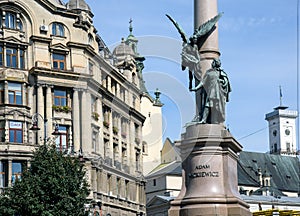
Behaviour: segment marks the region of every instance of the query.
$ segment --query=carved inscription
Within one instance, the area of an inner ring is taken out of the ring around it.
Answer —
[[[219,177],[219,172],[215,171],[210,171],[210,165],[206,164],[202,164],[204,165],[198,165],[195,167],[195,171],[194,173],[190,173],[189,176],[190,178],[194,178],[201,177],[201,178],[208,177]]]

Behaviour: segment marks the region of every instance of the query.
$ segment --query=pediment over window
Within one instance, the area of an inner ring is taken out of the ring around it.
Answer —
[[[69,49],[68,47],[60,43],[56,44],[50,46],[50,51],[53,52],[59,52],[68,54],[70,50]]]
[[[22,41],[18,39],[13,36],[11,36],[0,40],[0,42],[4,43],[8,43],[17,45],[28,46],[29,44]]]

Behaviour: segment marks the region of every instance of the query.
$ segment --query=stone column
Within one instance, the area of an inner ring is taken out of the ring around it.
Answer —
[[[23,106],[27,106],[27,101],[26,94],[27,88],[26,90],[26,85],[27,84],[23,83],[21,91],[22,91],[22,102]]]
[[[107,90],[110,92],[112,92],[111,83],[111,77],[109,76],[107,76]]]
[[[102,178],[102,170],[100,170],[98,169],[96,173],[97,177],[97,191],[96,189],[97,193],[99,193],[103,192],[102,187],[101,189],[101,185],[103,185]]]
[[[12,159],[9,159],[8,162],[8,187],[11,187],[12,183],[11,179],[12,181]]]
[[[209,36],[205,41],[200,50],[201,66],[202,71],[204,72],[211,67],[211,62],[213,58],[219,57],[220,53],[219,54],[218,39],[218,24],[217,22],[216,27],[216,28]],[[218,14],[218,9],[217,0],[194,0],[194,28],[198,28],[198,27],[212,18]]]
[[[217,22],[216,27],[213,31],[208,37],[203,44],[200,49],[200,64],[202,73],[202,77],[203,77],[206,71],[210,68],[211,68],[211,63],[214,58],[219,58],[220,54],[218,46],[218,24]],[[198,28],[198,27],[212,18],[218,14],[218,9],[217,0],[194,0],[194,28]],[[197,115],[200,111],[200,107],[201,101],[200,91],[196,91],[196,99],[197,109],[196,108]],[[199,74],[195,74],[196,78],[195,82],[195,86],[198,85],[199,81],[201,78]]]
[[[116,97],[120,98],[120,84],[118,83],[116,83],[116,96],[115,94]]]
[[[40,85],[38,85],[37,88],[37,113],[39,113],[44,119],[44,102],[43,91],[43,87]],[[37,117],[38,121],[38,125],[40,128],[40,129],[37,133],[38,141],[37,139],[38,144],[42,144],[43,142],[45,133],[44,128],[44,124],[43,119],[40,118],[40,116]]]
[[[28,103],[27,106],[30,107],[30,115],[32,116],[34,112],[35,106],[34,108],[33,97],[33,89],[35,89],[31,86],[28,86],[27,88],[28,94],[27,93],[28,100],[27,98]],[[28,142],[31,144],[36,144],[35,142],[36,138],[35,140],[35,135],[33,134],[35,134],[32,130],[28,130]],[[29,123],[28,124],[28,128],[32,127],[30,126],[31,122]]]
[[[98,121],[100,126],[98,140],[98,153],[100,153],[103,157],[104,153],[104,148],[105,150],[104,146],[105,144],[103,138],[103,108],[102,102],[99,97],[97,100],[97,111],[99,115],[99,119]]]
[[[9,104],[8,91],[8,81],[5,81],[4,84],[4,102],[5,104]]]
[[[114,152],[113,145],[113,114],[111,108],[110,108],[108,112],[108,116],[109,120],[108,118],[109,124],[109,128],[108,128],[110,136],[109,139],[109,156],[112,160]]]
[[[28,100],[27,98],[28,103],[27,106],[31,108],[30,111],[31,116],[33,113],[33,108],[34,110],[33,103],[33,88],[32,86],[28,86],[28,96],[27,94]]]
[[[129,165],[131,168],[131,170],[134,174],[137,170],[136,169],[136,158],[135,139],[135,126],[133,120],[129,121],[129,136],[130,140],[129,142],[130,144],[128,149],[129,153],[128,157]]]
[[[73,125],[73,138],[74,150],[75,152],[79,152],[80,146],[81,135],[80,132],[80,109],[79,98],[78,89],[74,89],[73,96],[73,105],[72,109]]]
[[[6,117],[5,122],[5,142],[9,142],[9,121]]]
[[[22,130],[24,131],[23,138],[23,143],[26,143],[27,144],[29,140],[28,137],[29,139],[28,133],[29,129],[28,131],[28,124],[29,123],[25,122],[23,124],[24,129]]]
[[[47,137],[51,137],[52,135],[53,129],[52,112],[52,106],[53,104],[52,99],[52,95],[51,86],[47,86],[46,91],[46,115],[45,119],[47,120]]]
[[[3,49],[3,57],[4,55],[3,61],[3,65],[6,66],[7,66],[7,61],[6,58],[7,60],[6,55],[7,55],[6,52],[7,54],[6,50],[6,46],[4,46]],[[4,23],[6,22],[2,20],[3,25]]]

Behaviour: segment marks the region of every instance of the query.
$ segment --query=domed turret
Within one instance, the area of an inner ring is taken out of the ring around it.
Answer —
[[[90,7],[89,6],[85,1],[86,0],[70,0],[68,4],[67,2],[67,8],[71,10],[80,10],[91,11]],[[55,0],[58,1],[60,0]]]
[[[127,56],[133,57],[134,59],[135,55],[134,52],[130,46],[126,44],[124,38],[122,38],[121,44],[116,47],[113,52],[113,54],[117,59],[117,64],[124,61]]]

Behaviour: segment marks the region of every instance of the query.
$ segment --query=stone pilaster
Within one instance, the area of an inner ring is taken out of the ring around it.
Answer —
[[[82,125],[81,123],[82,129],[81,127],[82,135],[81,133],[82,139],[81,138],[82,147],[82,151],[86,153],[90,153],[91,151],[92,142],[91,137],[92,137],[91,122],[91,97],[90,93],[86,91],[82,91],[82,95],[81,106],[82,107],[81,114],[81,119]]]

